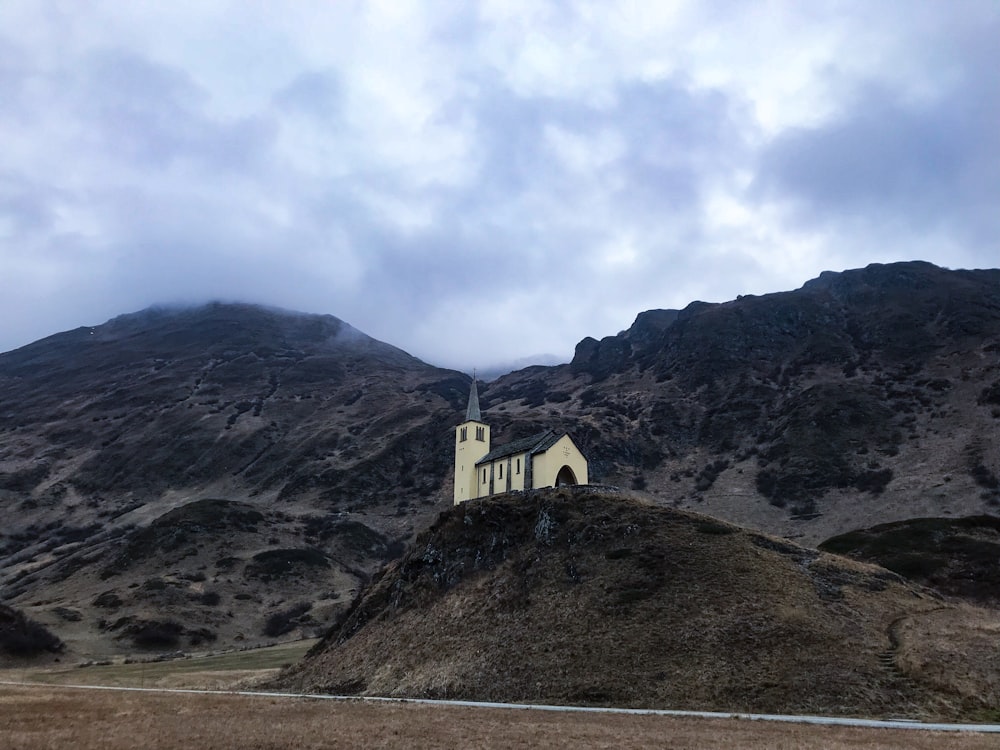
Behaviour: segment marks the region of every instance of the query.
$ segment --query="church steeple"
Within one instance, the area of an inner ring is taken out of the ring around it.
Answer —
[[[471,421],[482,422],[481,412],[479,402],[477,381],[474,375],[470,392],[466,415],[466,422]]]
[[[456,504],[488,494],[488,477],[480,477],[475,463],[490,451],[490,427],[483,420],[478,393],[478,382],[474,374],[471,386],[465,418],[464,422],[455,428],[455,447],[454,500]]]

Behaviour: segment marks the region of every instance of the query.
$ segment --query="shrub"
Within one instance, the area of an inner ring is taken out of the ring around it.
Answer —
[[[132,634],[133,641],[136,646],[142,648],[156,648],[160,649],[176,647],[184,630],[182,625],[174,621],[167,620],[165,621],[151,621],[140,624]]]
[[[817,514],[817,507],[814,499],[810,498],[811,499],[802,500],[796,503],[791,507],[790,512],[793,517],[809,517]]]
[[[258,578],[267,581],[297,572],[301,573],[308,568],[319,567],[330,568],[330,560],[323,552],[315,548],[284,548],[264,551],[255,555],[245,569],[244,573],[247,577]]]
[[[873,494],[878,494],[882,492],[893,476],[893,471],[889,468],[869,470],[859,473],[854,480],[854,486],[861,491],[867,491]]]
[[[83,615],[77,610],[61,606],[57,606],[52,611],[63,620],[69,622],[77,622],[83,620]]]
[[[101,608],[115,609],[121,606],[123,602],[119,595],[113,591],[106,591],[97,596],[93,602],[93,606]]]
[[[981,463],[978,463],[970,469],[970,474],[977,484],[988,489],[997,489],[1000,485],[1000,481],[994,473]]]
[[[978,400],[979,404],[995,404],[1000,405],[1000,381],[996,381],[991,385],[984,389],[981,393]]]
[[[729,535],[736,531],[735,527],[711,520],[699,520],[695,525],[696,530],[701,533],[712,535]]]
[[[776,499],[775,492],[778,482],[778,477],[776,472],[771,469],[764,469],[758,472],[755,482],[758,491],[762,494],[771,499],[774,506],[778,504],[772,501]]]
[[[267,618],[263,631],[264,635],[271,637],[276,637],[287,633],[291,631],[300,624],[299,618],[311,609],[312,605],[308,602],[300,602],[287,609],[275,613]]]
[[[4,605],[0,605],[0,651],[12,656],[24,657],[35,656],[44,652],[58,653],[63,650],[64,644],[41,624],[27,617],[20,611]]]
[[[703,491],[711,487],[718,476],[730,466],[729,460],[724,459],[720,459],[708,463],[701,471],[698,475],[696,481],[696,489]]]
[[[187,633],[191,646],[198,646],[205,642],[213,642],[217,639],[217,635],[212,631],[207,628],[200,628],[196,630],[189,630]]]

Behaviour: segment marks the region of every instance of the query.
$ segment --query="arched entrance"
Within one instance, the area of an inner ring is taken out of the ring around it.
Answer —
[[[564,465],[559,471],[557,475],[555,484],[557,487],[562,486],[579,484],[578,483],[577,479],[572,469],[568,465]]]

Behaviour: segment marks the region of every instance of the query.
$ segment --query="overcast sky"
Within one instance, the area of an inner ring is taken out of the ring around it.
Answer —
[[[618,333],[641,311],[796,288],[822,271],[919,258],[952,268],[1000,266],[1000,3],[995,0],[693,2],[518,2],[353,2],[1,0],[0,16],[0,350],[160,303],[240,300],[332,315],[435,364],[470,370],[547,352],[568,360],[578,340]]]

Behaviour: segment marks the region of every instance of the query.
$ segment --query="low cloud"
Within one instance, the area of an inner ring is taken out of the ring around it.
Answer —
[[[0,35],[0,316],[0,351],[51,333],[158,303],[237,299],[341,317],[362,330],[433,362],[469,369],[549,352],[568,358],[580,337],[615,334],[643,310],[794,287],[822,271],[917,256],[945,265],[996,266],[1000,95],[995,75],[1000,11],[975,1],[913,9],[909,3],[818,5],[770,3],[766,10],[698,3],[639,10],[618,2],[451,8],[437,4],[240,10],[208,2],[192,10],[96,3],[91,8],[15,1],[0,8],[0,28],[22,30],[16,40]]]

